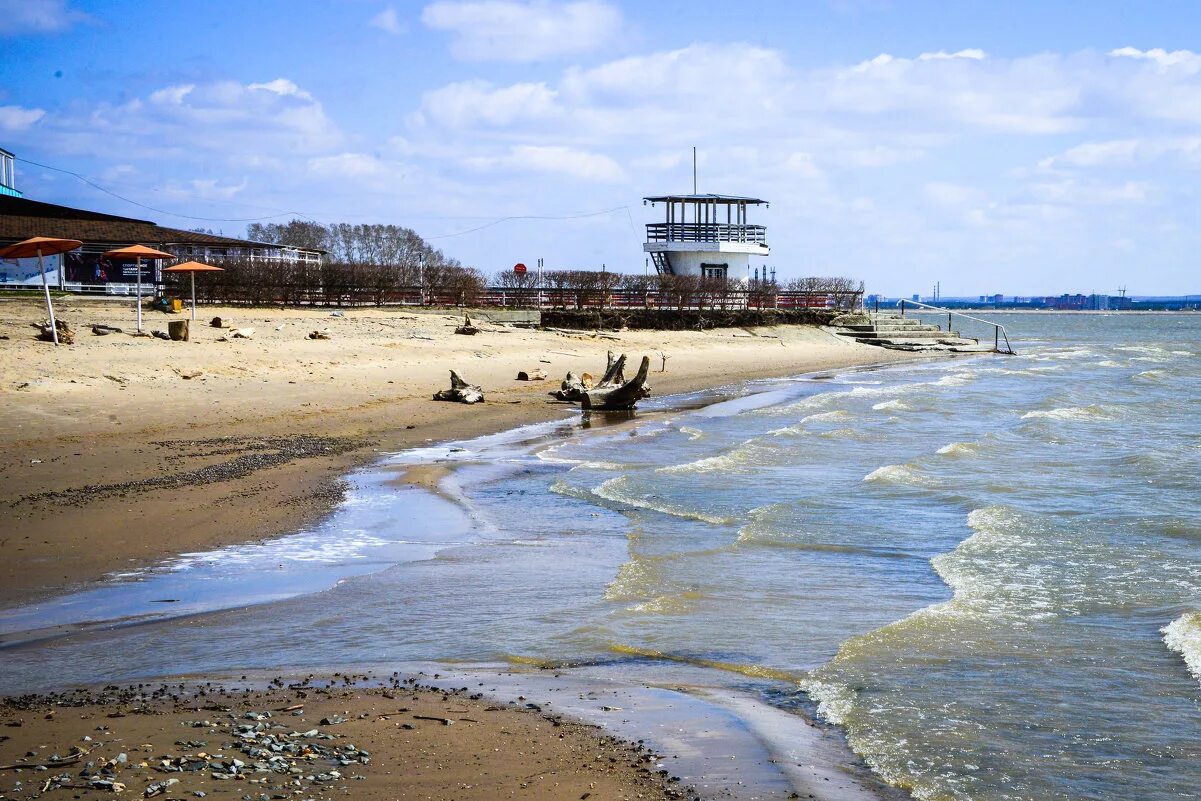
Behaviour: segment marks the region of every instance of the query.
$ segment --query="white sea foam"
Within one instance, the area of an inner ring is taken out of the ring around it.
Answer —
[[[835,410],[833,411],[817,413],[809,415],[801,419],[798,423],[815,422],[839,422],[853,419],[853,415],[849,412],[845,410]]]
[[[1201,612],[1192,611],[1183,615],[1162,629],[1163,641],[1169,649],[1181,655],[1189,671],[1197,680],[1201,682]]]
[[[706,435],[705,432],[701,430],[687,426],[680,426],[679,432],[688,436],[690,440],[694,441]]]
[[[967,442],[952,442],[939,448],[936,453],[940,455],[965,456],[977,454],[980,448],[979,443]]]
[[[923,477],[911,466],[904,464],[894,464],[880,467],[864,476],[863,481],[913,485],[925,483]]]
[[[660,497],[638,495],[629,491],[629,476],[619,476],[604,482],[591,491],[595,496],[637,508],[643,508],[677,517],[698,520],[716,525],[729,525],[736,522],[733,518],[695,509],[686,508],[669,502]]]
[[[1094,404],[1089,406],[1079,407],[1065,407],[1046,410],[1035,410],[1024,413],[1021,419],[1046,419],[1072,421],[1103,420],[1110,420],[1115,418],[1113,410],[1108,407]]]
[[[872,410],[883,411],[905,411],[913,409],[909,405],[898,399],[880,402],[872,406]]]

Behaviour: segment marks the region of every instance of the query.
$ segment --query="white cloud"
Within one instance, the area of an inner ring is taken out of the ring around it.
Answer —
[[[1154,48],[1146,51],[1127,46],[1110,51],[1109,56],[1117,58],[1126,58],[1150,62],[1164,69],[1179,68],[1194,75],[1201,70],[1201,54],[1186,50],[1169,51],[1159,48]]]
[[[1046,158],[1039,162],[1040,167],[1047,170],[1066,168],[1130,168],[1168,159],[1175,163],[1196,167],[1201,165],[1201,136],[1146,139],[1124,139],[1082,143],[1058,155]]]
[[[988,59],[981,50],[971,49],[950,53],[943,51],[905,58],[883,54],[848,68],[818,72],[809,90],[829,105],[850,113],[876,115],[902,115],[906,124],[952,120],[973,127],[1016,133],[1035,134],[1057,133],[1077,127],[1081,123],[1076,116],[1083,92],[1078,77],[1067,74],[1059,57],[1043,56],[1015,59]]]
[[[475,80],[449,84],[423,95],[420,112],[413,118],[417,124],[432,123],[448,128],[457,129],[478,125],[496,127],[544,119],[556,114],[556,93],[543,83],[521,83],[498,88],[485,81]]]
[[[406,32],[406,26],[401,23],[399,16],[395,8],[389,6],[377,14],[370,20],[369,25],[394,35],[399,35]]]
[[[507,154],[494,157],[474,157],[467,160],[469,166],[479,169],[521,172],[528,171],[564,175],[591,182],[614,182],[626,180],[625,172],[616,161],[607,156],[560,146],[540,146],[519,145],[511,147]]]
[[[151,102],[160,104],[181,105],[184,99],[189,93],[195,89],[195,84],[187,84],[167,87],[155,91],[150,94],[149,98]]]
[[[37,108],[26,108],[15,105],[0,106],[0,129],[12,132],[23,131],[39,121],[45,116],[45,110]]]
[[[1133,181],[1112,185],[1095,182],[1081,182],[1071,179],[1054,182],[1037,183],[1030,187],[1031,194],[1040,202],[1056,205],[1079,206],[1102,205],[1143,204],[1149,200],[1151,186],[1145,182]]]
[[[29,33],[47,33],[65,30],[79,23],[92,20],[88,14],[70,7],[66,0],[0,0],[0,35],[17,35]]]
[[[528,2],[513,0],[439,0],[423,9],[422,20],[427,27],[452,33],[451,52],[459,60],[470,61],[531,62],[594,51],[617,37],[622,27],[622,15],[617,7],[599,0],[580,0],[564,3],[535,0]]]

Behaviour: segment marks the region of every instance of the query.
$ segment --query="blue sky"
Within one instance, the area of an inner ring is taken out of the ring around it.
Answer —
[[[488,272],[544,257],[548,266],[642,270],[642,224],[659,218],[641,196],[691,189],[691,146],[699,148],[700,190],[762,196],[772,201],[761,213],[780,277],[835,273],[863,278],[872,292],[925,294],[939,280],[944,295],[1106,292],[1126,284],[1134,294],[1201,292],[1201,198],[1201,3],[1069,2],[946,3],[863,0],[746,3],[481,0],[291,2],[0,0],[0,145],[29,160],[80,174],[93,183],[24,162],[18,164],[19,188],[36,199],[240,235],[248,220],[284,221],[294,213],[322,221],[390,222],[411,226],[449,254]]]

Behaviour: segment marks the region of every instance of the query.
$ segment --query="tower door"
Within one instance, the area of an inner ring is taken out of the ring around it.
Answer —
[[[701,266],[702,277],[709,278],[726,279],[728,272],[728,264],[703,264]]]

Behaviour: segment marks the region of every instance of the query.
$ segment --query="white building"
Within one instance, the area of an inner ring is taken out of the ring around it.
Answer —
[[[653,206],[661,204],[665,207],[665,222],[646,224],[647,234],[644,249],[651,257],[659,274],[716,277],[740,279],[747,276],[750,256],[767,256],[771,251],[766,243],[765,226],[747,224],[747,209],[767,202],[756,198],[710,194],[652,196],[643,199]]]

